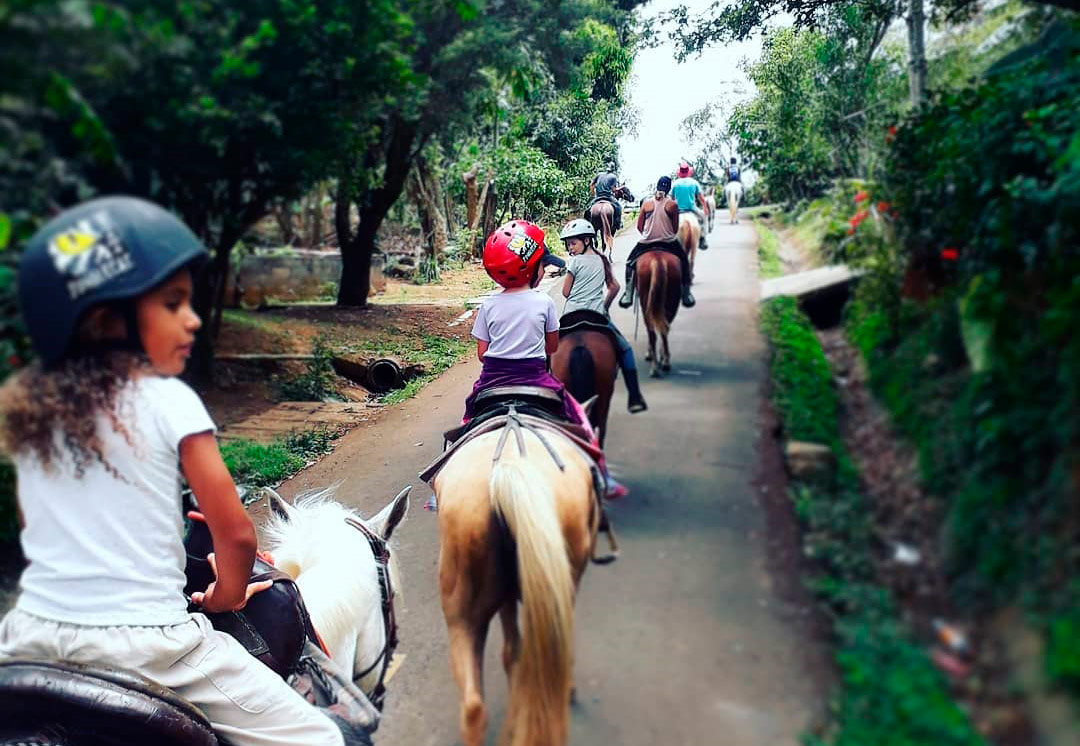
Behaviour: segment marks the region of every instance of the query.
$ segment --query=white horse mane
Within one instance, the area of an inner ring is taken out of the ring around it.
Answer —
[[[366,536],[346,522],[347,518],[357,519],[379,536],[379,531],[359,514],[334,500],[336,485],[325,489],[307,491],[297,497],[284,518],[273,511],[262,531],[277,568],[294,578],[300,587],[316,628],[334,654],[335,640],[344,645],[350,637],[355,641],[368,619],[378,619],[381,627],[381,600],[373,554]],[[389,566],[391,582],[395,593],[401,595],[401,585],[396,559],[392,550]]]

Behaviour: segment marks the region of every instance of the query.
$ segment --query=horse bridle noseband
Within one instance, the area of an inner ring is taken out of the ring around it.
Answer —
[[[346,523],[361,532],[367,540],[374,555],[382,602],[382,611],[385,633],[385,643],[379,654],[369,666],[354,677],[354,681],[359,681],[372,672],[381,660],[382,666],[377,683],[370,698],[374,706],[381,711],[385,696],[385,678],[398,643],[396,618],[393,604],[394,594],[389,567],[390,551],[387,541],[373,531],[357,518],[345,517]]]

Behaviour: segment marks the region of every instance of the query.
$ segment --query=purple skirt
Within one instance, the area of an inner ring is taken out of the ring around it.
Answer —
[[[481,391],[495,387],[525,385],[546,388],[559,393],[563,400],[564,412],[567,419],[572,422],[580,422],[579,408],[575,406],[564,385],[547,370],[546,360],[540,358],[506,359],[484,356],[481,375],[475,383],[472,392],[466,399],[464,421],[470,421],[474,415],[474,403],[476,397]]]

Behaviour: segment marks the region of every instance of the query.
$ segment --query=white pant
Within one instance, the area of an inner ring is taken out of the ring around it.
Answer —
[[[343,746],[343,737],[334,723],[303,699],[276,674],[252,656],[232,636],[214,630],[205,615],[193,614],[186,623],[163,627],[145,626],[92,627],[53,622],[14,609],[0,621],[0,659],[11,657],[53,658],[88,664],[108,665],[133,671],[169,688],[198,707],[208,718],[220,739],[234,746]]]

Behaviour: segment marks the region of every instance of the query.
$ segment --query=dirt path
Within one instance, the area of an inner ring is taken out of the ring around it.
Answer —
[[[757,441],[763,427],[760,386],[765,375],[764,346],[756,327],[755,235],[751,225],[716,225],[710,250],[698,255],[697,308],[681,311],[672,332],[673,374],[663,381],[644,380],[650,412],[632,417],[624,413],[625,391],[619,383],[610,426],[609,458],[633,494],[612,509],[624,556],[612,566],[589,568],[579,597],[575,679],[579,702],[574,709],[571,741],[576,744],[773,746],[799,743],[799,734],[817,722],[824,708],[828,666],[814,631],[809,601],[797,592],[787,564],[773,562],[766,530],[771,523],[755,493],[770,483],[755,483]],[[436,518],[420,509],[431,491],[420,485],[398,542],[406,593],[400,617],[404,665],[392,684],[378,743],[402,746],[459,744],[457,692],[450,675],[436,581],[438,539]],[[333,454],[283,487],[285,494],[340,481],[340,497],[369,512],[381,506],[440,450],[442,431],[455,424],[479,365],[473,359],[451,369],[414,399],[389,411],[375,426],[348,434]],[[494,726],[501,720],[506,684],[496,657],[502,641],[495,624],[488,642],[487,695]],[[616,319],[627,335],[633,336],[633,316],[616,308]],[[625,257],[633,243],[634,233],[618,241],[616,257]],[[636,344],[643,367],[644,329]]]

